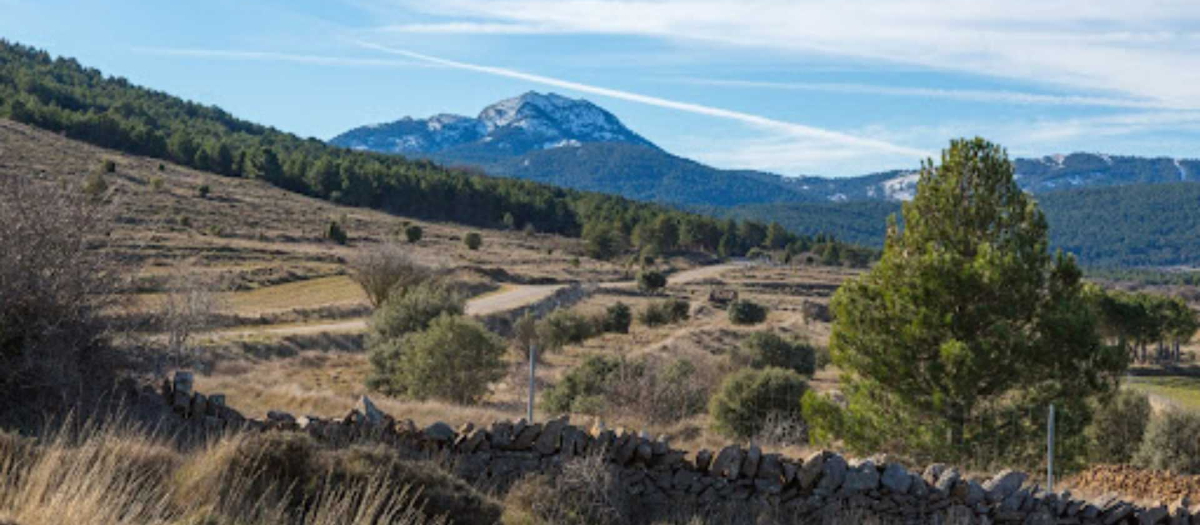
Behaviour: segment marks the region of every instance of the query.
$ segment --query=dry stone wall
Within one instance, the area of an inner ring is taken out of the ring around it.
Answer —
[[[248,419],[227,407],[223,396],[194,393],[190,374],[178,373],[157,392],[141,392],[145,395],[161,395],[174,413],[208,430],[285,431],[304,432],[325,443],[340,444],[369,439],[448,459],[456,474],[468,481],[502,489],[529,473],[553,473],[569,460],[598,454],[617,474],[620,486],[634,502],[651,508],[667,506],[697,508],[744,504],[770,510],[800,523],[824,514],[829,509],[860,509],[889,522],[908,523],[1114,524],[1185,525],[1200,523],[1183,502],[1172,506],[1141,506],[1111,497],[1095,502],[1043,490],[1025,474],[1007,469],[982,483],[969,479],[953,467],[935,463],[919,472],[879,458],[852,460],[824,450],[801,460],[768,453],[755,446],[729,446],[717,451],[701,450],[693,454],[672,448],[666,439],[597,424],[587,429],[571,425],[565,417],[544,422],[498,421],[486,426],[465,425],[456,429],[439,422],[422,429],[409,420],[398,420],[379,410],[367,397],[361,398],[358,407],[339,420],[272,412],[264,420]]]

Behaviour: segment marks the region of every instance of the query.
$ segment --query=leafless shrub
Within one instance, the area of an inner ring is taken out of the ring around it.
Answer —
[[[429,269],[415,262],[406,254],[404,249],[394,244],[386,244],[360,251],[348,260],[347,265],[350,270],[350,277],[361,286],[373,306],[378,307],[395,291],[402,292],[428,279],[432,273]]]
[[[167,339],[167,348],[163,356],[168,362],[168,366],[179,366],[185,362],[190,351],[189,342],[194,334],[212,328],[217,320],[223,305],[218,292],[222,287],[217,279],[192,271],[190,264],[181,263],[173,269],[165,287],[165,292],[155,315],[159,330]],[[160,360],[159,374],[167,373]]]
[[[0,252],[0,413],[7,403],[31,404],[34,398],[44,394],[59,398],[80,394],[86,383],[97,383],[112,364],[100,355],[105,348],[106,327],[100,315],[114,304],[130,270],[104,250],[112,207],[87,198],[77,191],[28,178],[8,175],[0,177],[0,237],[4,244]]]
[[[613,466],[606,462],[602,454],[590,454],[585,457],[566,462],[558,474],[537,474],[524,478],[511,488],[505,500],[505,522],[556,525],[601,525],[630,523],[633,518],[626,492],[620,484]]]

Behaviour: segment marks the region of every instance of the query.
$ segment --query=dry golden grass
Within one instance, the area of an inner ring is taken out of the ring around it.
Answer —
[[[308,308],[333,305],[351,305],[366,304],[366,297],[361,288],[348,277],[343,275],[312,279],[228,294],[225,300],[234,313],[250,315],[296,309],[302,306]]]
[[[161,437],[118,422],[59,431],[35,442],[0,433],[0,521],[7,520],[24,525],[165,525],[246,523],[293,525],[375,524],[390,523],[413,525],[444,523],[443,519],[424,515],[417,491],[403,481],[368,475],[365,482],[335,486],[327,484],[305,501],[307,512],[296,512],[293,490],[278,483],[287,480],[266,469],[252,468],[248,465],[269,465],[277,459],[253,455],[273,453],[268,447],[247,440],[256,439],[245,435],[224,437],[201,448],[185,451]]]

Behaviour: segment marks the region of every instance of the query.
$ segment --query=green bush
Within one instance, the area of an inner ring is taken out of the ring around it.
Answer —
[[[462,298],[447,287],[437,282],[425,281],[410,288],[401,293],[393,293],[375,310],[370,321],[370,333],[368,346],[373,346],[402,337],[410,333],[425,330],[433,320],[443,314],[460,315],[464,314],[464,302]]]
[[[688,319],[689,315],[690,305],[686,300],[672,298],[650,303],[639,314],[638,319],[643,325],[651,327],[674,323]]]
[[[567,345],[582,342],[596,334],[596,326],[593,321],[582,315],[566,310],[558,310],[543,318],[537,323],[536,332],[539,342],[544,346],[546,351],[553,351],[558,350]]]
[[[348,240],[348,236],[340,223],[335,220],[331,220],[329,223],[325,233],[326,238],[338,244],[344,245]]]
[[[1128,463],[1133,457],[1142,442],[1152,414],[1152,408],[1146,395],[1134,391],[1122,390],[1113,396],[1098,403],[1095,408],[1092,421],[1086,432],[1089,445],[1089,456],[1092,461],[1099,463]]]
[[[116,169],[116,162],[110,159],[105,159],[101,165],[101,171],[104,173],[115,173]]]
[[[660,272],[652,270],[643,270],[637,274],[637,283],[639,290],[645,293],[653,293],[658,291],[665,287],[668,279]]]
[[[421,240],[423,236],[423,230],[420,226],[414,225],[409,225],[404,228],[404,233],[406,240],[410,243],[415,243]]]
[[[748,438],[758,435],[771,419],[795,421],[801,419],[801,400],[807,390],[807,384],[802,376],[793,371],[779,368],[767,368],[762,370],[744,369],[727,377],[709,403],[709,415],[712,428],[719,433],[738,438]]]
[[[1188,412],[1177,410],[1169,410],[1153,417],[1147,427],[1139,449],[1133,460],[1134,464],[1143,468],[1169,471],[1176,474],[1200,475],[1200,413]]]
[[[470,250],[478,250],[482,246],[483,240],[481,234],[477,232],[470,232],[465,235],[463,239],[465,246]]]
[[[162,177],[158,176],[154,176],[149,179],[149,183],[153,191],[158,192],[162,191],[164,187],[164,181]]]
[[[632,312],[628,305],[619,302],[606,308],[603,318],[601,331],[611,333],[628,333],[632,320]]]
[[[386,359],[392,361],[381,370],[378,365],[369,385],[389,395],[404,395],[417,399],[431,398],[463,404],[475,404],[488,393],[489,384],[503,377],[506,366],[502,358],[506,346],[476,321],[460,316],[444,313],[431,322],[426,330],[412,333],[383,343],[372,354],[372,363]]]
[[[767,309],[763,306],[748,300],[737,300],[730,304],[728,314],[730,322],[736,325],[751,325],[760,323],[766,320],[767,314]]]
[[[751,334],[732,355],[734,363],[743,366],[754,368],[763,368],[774,367],[792,370],[803,375],[812,375],[816,369],[816,349],[805,342],[789,340],[769,331],[759,331]]]
[[[197,193],[200,198],[206,198],[211,194],[211,190],[210,185],[204,184],[198,187]]]
[[[620,359],[606,356],[594,355],[588,357],[584,362],[572,369],[555,385],[543,392],[542,399],[543,408],[550,413],[562,413],[573,412],[577,407],[581,413],[587,413],[603,406],[603,395],[611,379],[624,364]]]

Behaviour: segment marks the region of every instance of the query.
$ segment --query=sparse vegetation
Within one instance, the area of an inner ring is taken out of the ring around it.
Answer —
[[[90,173],[86,177],[82,186],[82,192],[92,200],[97,201],[104,197],[108,193],[109,186],[102,173]]]
[[[410,243],[418,243],[422,238],[424,233],[422,227],[415,225],[409,225],[404,228],[404,233],[406,240]]]
[[[116,169],[116,162],[110,159],[104,159],[101,164],[100,171],[103,173],[115,173]]]
[[[806,342],[789,340],[782,337],[771,331],[760,331],[750,334],[732,354],[733,362],[740,367],[760,368],[775,367],[791,370],[803,375],[811,376],[816,370],[816,357],[817,349]]]
[[[690,306],[686,300],[671,298],[647,304],[638,316],[638,321],[647,327],[652,327],[675,323],[688,319]]]
[[[348,241],[348,236],[340,222],[336,220],[330,220],[325,232],[325,238],[338,244],[345,245]]]
[[[738,325],[752,325],[761,323],[765,321],[768,313],[767,308],[755,302],[744,299],[740,299],[730,303],[728,310],[728,317],[731,323]]]
[[[211,187],[207,184],[201,184],[197,189],[197,196],[203,199],[208,198],[211,192]]]
[[[347,261],[350,277],[363,289],[372,305],[378,307],[386,302],[391,294],[404,295],[409,290],[430,278],[432,272],[427,268],[414,262],[403,248],[390,244],[386,244],[381,246],[361,250]]]

